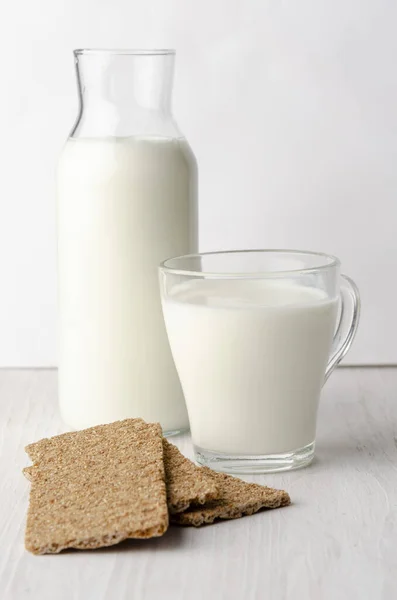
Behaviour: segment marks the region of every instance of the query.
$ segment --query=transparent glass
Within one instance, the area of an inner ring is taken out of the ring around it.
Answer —
[[[65,145],[58,165],[59,362],[59,402],[64,421],[73,428],[78,429],[130,417],[141,417],[148,421],[160,422],[166,435],[188,428],[188,418],[181,388],[170,351],[162,316],[157,273],[158,264],[168,256],[197,251],[197,166],[193,153],[174,120],[171,109],[171,101],[175,53],[171,50],[110,50],[82,49],[74,52],[80,102],[78,118]]]
[[[171,109],[172,90],[174,73],[175,50],[119,50],[81,49],[74,52],[80,102],[80,109],[76,123],[71,133],[71,137],[143,136],[150,136],[170,138],[178,138],[182,135],[173,117]]]
[[[319,253],[283,250],[237,251],[190,255],[167,260],[159,267],[163,312],[171,348],[186,400],[196,460],[217,470],[232,472],[267,472],[293,469],[309,465],[314,455],[318,402],[323,384],[348,350],[357,330],[359,319],[359,293],[353,281],[340,274],[340,263],[337,258]]]

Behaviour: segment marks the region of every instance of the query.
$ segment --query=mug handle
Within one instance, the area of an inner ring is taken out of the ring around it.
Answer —
[[[325,375],[324,384],[328,378],[349,350],[357,331],[360,315],[360,298],[358,289],[354,281],[345,275],[341,275],[340,300],[340,315],[338,324],[335,332],[331,349],[331,355],[327,367]]]

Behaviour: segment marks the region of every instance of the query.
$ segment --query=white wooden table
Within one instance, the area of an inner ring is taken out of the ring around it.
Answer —
[[[284,509],[264,512],[235,521],[223,522],[202,529],[172,528],[161,538],[145,541],[128,541],[117,547],[95,551],[78,552],[74,551],[52,556],[34,557],[24,550],[23,540],[29,485],[20,471],[29,462],[23,449],[27,443],[65,431],[57,412],[55,371],[0,370],[0,458],[1,462],[0,495],[0,600],[125,600],[168,600],[240,600],[392,600],[397,597],[397,368],[338,369],[324,388],[319,418],[317,458],[312,467],[290,473],[245,478],[285,489],[291,494],[293,505]],[[190,441],[187,437],[176,441],[185,454],[191,455]]]

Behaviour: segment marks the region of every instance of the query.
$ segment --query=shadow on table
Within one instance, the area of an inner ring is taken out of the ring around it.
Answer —
[[[159,550],[163,551],[172,551],[180,547],[184,537],[187,533],[186,529],[182,527],[174,527],[169,528],[167,532],[163,536],[149,539],[128,539],[120,543],[113,546],[106,547],[90,550],[90,553],[105,553],[126,552],[141,551],[142,549],[155,551]],[[63,554],[70,553],[78,553],[83,555],[86,553],[80,550],[74,549],[67,549],[61,553]]]
[[[319,440],[316,445],[316,458],[313,464],[314,467],[337,462],[344,463],[349,462],[349,464],[358,467],[362,466],[370,462],[383,465],[387,465],[391,462],[395,463],[397,460],[397,440],[395,432],[390,428],[386,431],[379,431],[366,438],[358,440],[347,439],[343,441],[340,437],[334,440]]]

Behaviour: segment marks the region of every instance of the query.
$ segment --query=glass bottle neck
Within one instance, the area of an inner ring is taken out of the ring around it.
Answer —
[[[174,66],[174,53],[170,51],[131,51],[77,50],[75,54],[75,59],[80,101],[80,113],[76,124],[71,134],[72,137],[89,137],[147,135],[175,137],[180,135],[171,113],[171,101]]]

